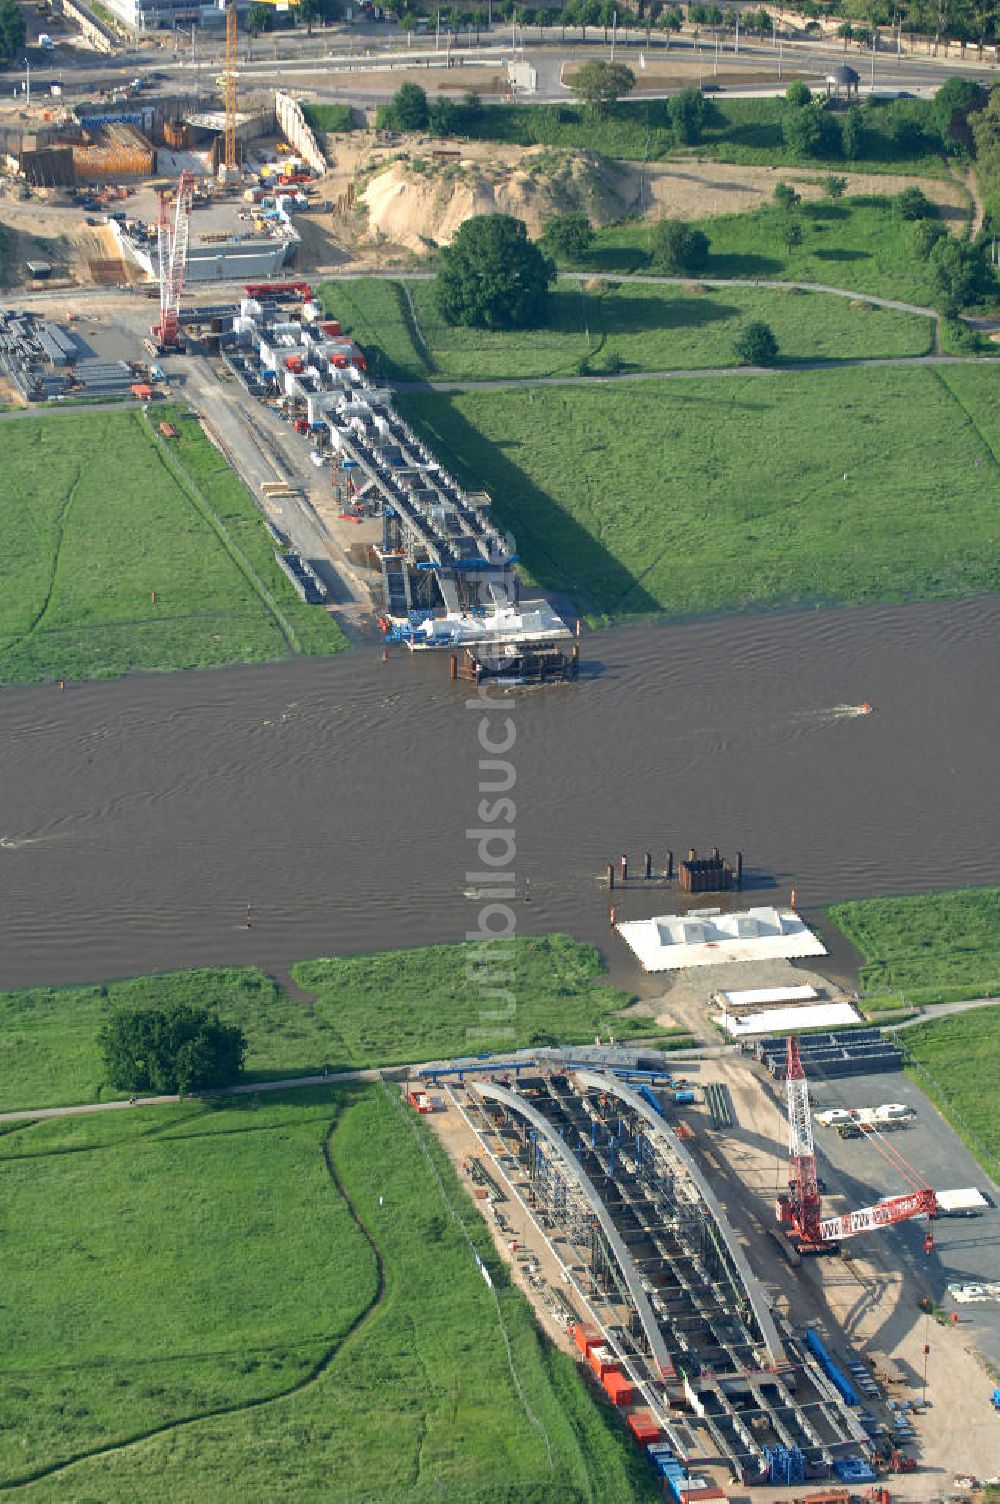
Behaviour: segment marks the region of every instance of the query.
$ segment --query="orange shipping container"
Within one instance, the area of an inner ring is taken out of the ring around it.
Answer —
[[[600,1345],[602,1339],[598,1328],[588,1323],[578,1323],[574,1330],[574,1336],[577,1347],[585,1355],[594,1347]]]
[[[617,1371],[609,1371],[606,1375],[602,1375],[602,1383],[609,1398],[615,1406],[626,1406],[632,1404],[633,1390],[631,1385],[624,1375]]]
[[[645,1446],[659,1441],[661,1434],[660,1427],[651,1411],[647,1408],[642,1408],[634,1411],[628,1416],[627,1424],[638,1442]]]
[[[597,1377],[603,1382],[605,1375],[616,1371],[616,1364],[609,1350],[604,1347],[596,1347],[589,1350],[588,1359]]]

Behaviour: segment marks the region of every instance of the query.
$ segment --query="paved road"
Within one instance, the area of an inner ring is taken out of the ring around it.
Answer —
[[[306,36],[277,36],[241,47],[240,76],[263,86],[306,85],[319,95],[343,96],[344,86],[360,69],[387,68],[391,62],[444,67],[466,62],[471,51],[482,55],[488,66],[498,67],[513,52],[514,38],[509,26],[499,25],[492,30],[442,41],[436,52],[433,36],[415,39],[408,47],[394,26],[334,28]],[[60,40],[54,52],[33,51],[31,60],[41,76],[56,77],[69,90],[120,85],[123,77],[156,74],[150,94],[193,88],[215,94],[214,77],[225,56],[222,30],[201,29],[192,48],[164,38],[158,46],[123,51],[115,56],[96,56]],[[774,90],[782,89],[789,73],[813,72],[821,79],[833,63],[846,60],[842,43],[832,37],[828,42],[751,39],[743,35],[737,57],[732,36],[721,47],[719,79],[724,82],[726,66],[774,69]],[[539,36],[538,28],[517,28],[517,51],[537,69],[537,102],[567,98],[561,79],[562,64],[608,54],[608,41],[601,28],[591,27],[583,38],[578,29],[545,28],[549,35]],[[875,90],[929,90],[956,72],[988,81],[998,72],[995,63],[978,61],[974,56],[942,58],[897,53],[887,48],[875,54]],[[652,60],[669,52],[672,58],[701,61],[706,80],[715,75],[715,37],[647,35],[635,27],[618,31],[618,48],[627,61],[640,49]],[[863,90],[870,88],[872,54],[852,48],[846,58],[862,76]],[[12,89],[24,82],[20,65],[0,72],[0,78]],[[374,92],[367,95],[354,84],[350,92],[356,103],[381,97]]]

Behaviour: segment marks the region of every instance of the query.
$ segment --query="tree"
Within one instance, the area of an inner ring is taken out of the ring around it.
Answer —
[[[787,212],[791,210],[801,202],[801,196],[792,185],[781,180],[776,185],[773,191],[773,200],[778,207]]]
[[[417,132],[427,130],[429,122],[429,107],[426,93],[419,85],[408,82],[402,85],[389,103],[380,110],[378,116],[378,123],[390,129],[406,132]]]
[[[494,329],[532,328],[544,322],[548,311],[549,287],[555,276],[555,265],[528,238],[524,221],[499,213],[471,217],[460,226],[451,244],[442,250],[435,295],[442,315],[448,324]]]
[[[939,307],[950,318],[956,318],[961,311],[980,299],[987,290],[990,279],[989,271],[980,249],[965,242],[958,241],[949,236],[944,236],[937,241],[930,253],[929,263]]]
[[[658,270],[676,274],[692,274],[703,270],[708,260],[709,240],[705,234],[682,221],[663,219],[654,224],[651,231],[651,264]]]
[[[261,3],[251,5],[247,14],[246,23],[249,34],[253,36],[272,31],[274,16],[273,6]]]
[[[939,219],[918,219],[911,226],[907,237],[911,248],[916,256],[926,262],[938,241],[948,233]]]
[[[803,228],[798,219],[789,217],[783,227],[783,236],[786,247],[789,251],[801,245],[803,240]]]
[[[297,19],[305,22],[307,27],[307,34],[311,37],[313,24],[317,20],[327,22],[338,18],[340,11],[338,0],[298,0],[294,12]]]
[[[938,212],[936,206],[930,201],[919,187],[911,185],[899,192],[893,199],[893,206],[897,215],[904,220],[913,221],[935,217]]]
[[[694,144],[699,142],[704,125],[706,110],[705,100],[700,90],[690,86],[669,100],[669,117],[679,144]]]
[[[806,84],[800,80],[794,80],[787,86],[785,98],[788,104],[796,108],[800,108],[812,102],[812,93]]]
[[[824,111],[815,102],[800,106],[786,107],[782,114],[782,133],[784,141],[796,156],[816,156],[822,151],[824,140]]]
[[[766,323],[759,321],[752,321],[743,327],[734,344],[734,356],[740,365],[771,365],[777,361],[779,353],[778,343],[771,329]]]
[[[859,106],[853,105],[848,109],[843,123],[842,134],[843,151],[845,158],[852,161],[858,159],[862,154],[865,133],[863,113]]]
[[[246,1040],[240,1027],[224,1023],[208,1009],[178,1002],[165,1007],[115,1008],[98,1035],[110,1085],[123,1091],[168,1093],[210,1089],[234,1084],[242,1072],[246,1050]]]
[[[986,92],[978,83],[958,77],[952,77],[937,91],[932,103],[932,116],[945,145],[968,144],[969,133],[968,122],[969,113],[980,109],[985,105],[987,97]]]
[[[824,179],[823,186],[825,194],[830,198],[835,200],[842,197],[847,187],[847,179],[842,176],[831,174]]]
[[[553,216],[543,228],[540,241],[546,252],[554,258],[575,261],[582,259],[590,248],[593,239],[594,231],[586,214],[579,212],[569,212]]]
[[[595,114],[603,114],[609,105],[631,92],[635,85],[635,76],[631,69],[621,64],[592,59],[584,63],[575,73],[571,82],[572,91],[588,104]]]
[[[461,117],[460,107],[453,101],[442,97],[436,99],[430,104],[428,112],[428,123],[431,134],[438,137],[454,135],[458,130]]]
[[[9,61],[21,52],[25,45],[26,29],[23,13],[14,0],[0,0],[0,60]]]

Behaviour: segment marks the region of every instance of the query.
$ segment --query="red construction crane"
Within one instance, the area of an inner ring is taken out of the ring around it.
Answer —
[[[166,193],[160,193],[158,228],[158,251],[160,294],[160,321],[150,331],[162,351],[177,350],[179,343],[179,325],[180,301],[184,283],[189,235],[189,227],[194,185],[194,175],[185,170],[181,175],[174,203],[174,214],[172,220],[170,199]]]
[[[828,1219],[822,1219],[807,1081],[795,1038],[787,1037],[786,1075],[789,1133],[789,1190],[777,1197],[777,1217],[800,1253],[835,1252],[840,1241],[856,1234],[920,1217],[935,1218],[938,1209],[936,1193],[919,1174],[898,1151],[873,1136],[884,1155],[912,1186],[908,1193],[883,1200],[870,1207]],[[933,1236],[929,1229],[924,1244],[925,1253],[933,1250]]]

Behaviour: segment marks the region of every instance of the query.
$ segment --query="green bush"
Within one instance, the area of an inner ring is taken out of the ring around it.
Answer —
[[[744,327],[734,344],[734,354],[738,363],[744,365],[773,365],[778,361],[779,350],[776,338],[770,327],[762,321],[752,321]]]
[[[680,275],[697,273],[704,269],[709,256],[709,240],[705,233],[681,221],[665,219],[654,224],[650,233],[650,263],[657,270]]]
[[[669,116],[677,140],[683,144],[696,144],[701,138],[706,116],[706,105],[704,97],[699,89],[690,86],[669,100]]]
[[[380,127],[401,132],[418,132],[426,130],[429,124],[429,107],[426,93],[421,87],[410,82],[405,82],[387,105],[381,106],[377,114],[377,123]]]
[[[919,187],[912,185],[905,188],[893,198],[893,207],[898,216],[907,221],[927,220],[936,216],[938,212],[937,208],[927,197]]]
[[[593,241],[594,231],[586,214],[579,212],[569,212],[553,216],[545,225],[539,242],[550,256],[567,261],[578,261],[587,254]]]

